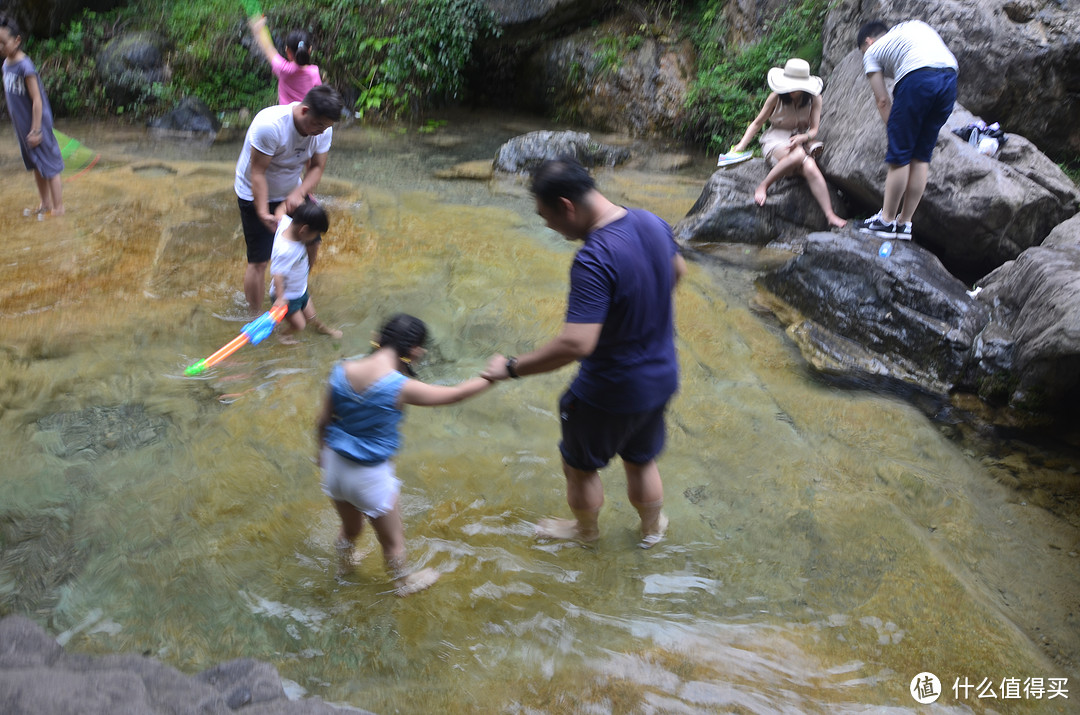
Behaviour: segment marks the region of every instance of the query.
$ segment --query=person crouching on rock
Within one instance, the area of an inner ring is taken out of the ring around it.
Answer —
[[[788,61],[783,68],[775,67],[767,73],[767,81],[771,91],[761,110],[732,151],[744,151],[768,120],[769,126],[760,139],[763,155],[770,171],[754,191],[755,202],[762,207],[765,203],[768,188],[782,177],[797,174],[805,178],[812,194],[820,206],[830,226],[844,227],[847,223],[833,211],[826,181],[816,162],[824,146],[817,140],[822,106],[821,93],[824,85],[820,77],[811,75],[809,65],[805,60],[794,58]]]

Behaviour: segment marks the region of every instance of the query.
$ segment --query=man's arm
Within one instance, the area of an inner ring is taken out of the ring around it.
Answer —
[[[884,75],[882,71],[868,73],[867,77],[874,95],[877,108],[884,122],[887,124],[891,109],[892,101],[885,85]]]
[[[675,276],[674,283],[677,286],[680,281],[688,272],[688,267],[681,253],[676,253],[672,258],[672,262]]]
[[[602,327],[602,323],[565,323],[560,334],[534,351],[518,357],[515,372],[519,376],[537,374],[552,371],[589,355],[594,351],[598,342]],[[503,380],[509,377],[506,367],[506,358],[501,355],[494,355],[481,376],[489,380]]]
[[[273,231],[277,230],[278,220],[269,210],[269,191],[266,176],[272,157],[259,151],[252,146],[250,159],[249,174],[254,206],[258,217],[269,228]]]
[[[301,184],[289,194],[285,201],[287,212],[291,214],[293,210],[304,202],[308,194],[314,192],[320,181],[327,163],[328,153],[314,154],[308,161]]]

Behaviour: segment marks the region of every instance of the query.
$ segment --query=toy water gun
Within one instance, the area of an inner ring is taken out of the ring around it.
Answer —
[[[228,357],[249,342],[253,345],[257,344],[269,336],[278,323],[283,319],[287,311],[287,306],[276,306],[258,318],[243,327],[239,336],[208,357],[186,368],[184,374],[188,376],[193,376],[198,374]]]

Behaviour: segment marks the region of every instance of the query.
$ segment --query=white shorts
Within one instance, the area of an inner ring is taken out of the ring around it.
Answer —
[[[374,519],[385,515],[394,509],[402,482],[396,478],[393,464],[390,460],[373,466],[365,466],[342,456],[325,445],[321,453],[322,465],[322,491],[333,500],[348,502],[369,517]]]

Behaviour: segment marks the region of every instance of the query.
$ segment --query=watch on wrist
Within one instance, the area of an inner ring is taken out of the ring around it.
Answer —
[[[516,357],[511,356],[507,360],[505,366],[508,376],[513,379],[517,379],[521,377],[516,370],[517,362],[518,362]]]

